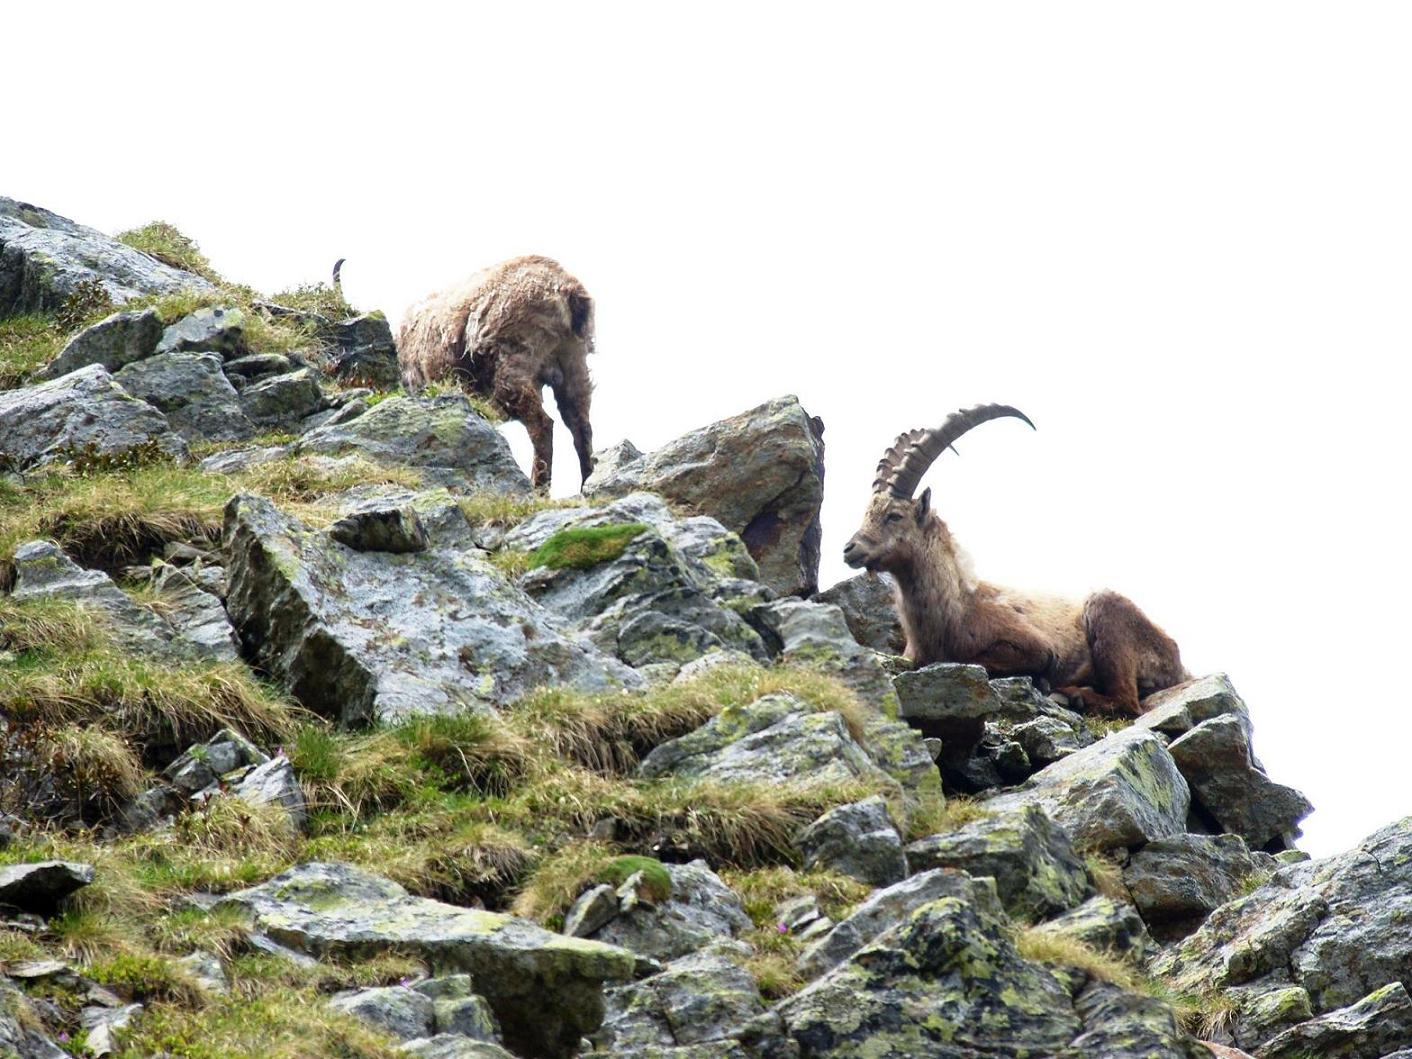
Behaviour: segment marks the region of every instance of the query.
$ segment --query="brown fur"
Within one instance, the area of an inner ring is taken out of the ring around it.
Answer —
[[[586,358],[593,349],[593,301],[581,283],[551,259],[537,256],[517,257],[480,272],[460,284],[430,296],[407,311],[397,341],[404,386],[415,392],[434,380],[454,379],[462,386],[495,402],[505,413],[525,425],[535,452],[531,479],[537,488],[548,488],[552,471],[553,422],[545,411],[540,391],[550,385],[562,420],[573,436],[583,479],[592,471],[592,432],[589,417],[592,387]]]
[[[907,640],[906,657],[918,666],[939,662],[981,663],[994,676],[1022,675],[1045,680],[1096,709],[1137,715],[1142,696],[1186,679],[1177,644],[1126,598],[1113,592],[1097,592],[1081,603],[1047,595],[1019,592],[974,579],[967,560],[942,520],[930,509],[930,489],[914,500],[875,491],[861,527],[845,548],[844,557],[849,566],[888,571],[895,580],[898,612]]]

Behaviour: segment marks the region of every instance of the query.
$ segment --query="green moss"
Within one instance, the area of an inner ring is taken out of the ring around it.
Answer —
[[[221,283],[221,277],[216,273],[196,242],[185,235],[172,224],[162,221],[154,221],[145,225],[119,233],[116,237],[119,241],[144,253],[167,265],[193,273],[214,283]]]
[[[598,871],[596,878],[597,882],[620,886],[639,871],[643,873],[643,895],[654,901],[665,901],[671,894],[672,884],[670,874],[661,862],[653,858],[635,855],[624,855],[611,860]]]
[[[532,567],[547,567],[551,569],[586,569],[618,558],[634,538],[647,531],[648,527],[641,523],[625,523],[593,527],[579,527],[562,530],[550,537],[531,556],[530,563]]]

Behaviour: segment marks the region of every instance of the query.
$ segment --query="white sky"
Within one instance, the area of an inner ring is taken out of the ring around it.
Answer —
[[[865,502],[874,461],[896,433],[980,400],[1016,403],[1040,429],[1005,422],[982,427],[928,476],[943,514],[989,580],[1081,594],[1104,585],[1127,593],[1178,638],[1193,671],[1228,670],[1254,711],[1258,751],[1275,779],[1303,788],[1318,807],[1303,845],[1316,854],[1337,851],[1412,809],[1406,780],[1408,623],[1404,431],[1412,249],[1411,8],[1398,4],[1217,3],[743,4],[718,2],[695,8],[664,4],[29,4],[6,11],[7,132],[0,150],[0,190],[111,232],[162,217],[193,235],[224,274],[267,290],[323,278],[341,255],[349,298],[398,318],[407,303],[480,267],[526,251],[553,255],[584,281],[599,303],[594,428],[600,445],[628,436],[643,449],[786,392],[827,422],[824,584],[845,575],[838,555]],[[577,487],[568,436],[559,431],[556,491]]]

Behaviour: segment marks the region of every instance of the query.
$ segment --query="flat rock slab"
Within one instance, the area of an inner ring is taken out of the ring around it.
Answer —
[[[1099,851],[1130,847],[1185,832],[1191,792],[1166,747],[1164,738],[1153,732],[1129,728],[1074,753],[1036,773],[1022,787],[986,800],[982,805],[998,813],[1034,804],[1069,832],[1076,848]]]
[[[1257,1059],[1303,1059],[1308,1056],[1316,1056],[1320,1059],[1381,1059],[1389,1049],[1396,1049],[1412,1040],[1412,1000],[1402,982],[1394,982],[1351,1005],[1300,1024],[1282,1033],[1257,1050]]]
[[[583,485],[585,496],[612,497],[643,490],[657,493],[700,514],[709,515],[742,538],[761,570],[761,580],[780,595],[809,595],[816,591],[821,533],[819,515],[823,494],[823,423],[807,413],[794,396],[781,398],[692,432],[647,455],[634,459],[605,460]]]
[[[493,708],[511,702],[535,687],[564,684],[588,690],[641,685],[640,675],[574,637],[476,553],[447,547],[407,554],[352,551],[326,533],[311,531],[263,498],[241,494],[227,505],[224,537],[229,581],[227,609],[252,659],[308,707],[351,725],[463,707]]]
[[[184,288],[211,289],[211,283],[197,276],[164,264],[100,232],[36,206],[0,196],[0,317],[31,312],[53,311],[62,307],[66,299],[85,283],[98,282],[114,302],[121,303],[142,295],[171,293]]]
[[[1249,732],[1250,726],[1248,709],[1226,674],[1220,673],[1198,678],[1148,696],[1142,703],[1144,712],[1133,721],[1133,727],[1155,730],[1175,738],[1184,734],[1203,722],[1219,716],[1236,716]]]
[[[898,717],[928,736],[942,739],[944,757],[953,764],[963,761],[983,736],[985,722],[998,716],[1004,708],[1003,702],[990,683],[986,670],[982,666],[947,663],[936,663],[919,669],[900,673],[893,680],[898,703]]]
[[[95,877],[95,869],[89,864],[52,860],[0,867],[0,904],[9,905],[28,911],[49,914],[63,898],[92,882]]]
[[[703,951],[675,960],[658,973],[632,984],[612,987],[607,994],[607,1015],[594,1041],[596,1053],[622,1055],[645,1049],[658,1049],[723,1041],[734,1035],[751,1020],[763,1014],[765,1009],[755,980],[727,952]]]
[[[150,445],[172,456],[185,456],[185,442],[173,432],[165,415],[152,405],[129,394],[102,366],[90,365],[51,381],[0,393],[0,462],[10,469],[21,470],[82,455],[112,456]]]
[[[1185,834],[1157,840],[1133,854],[1123,871],[1123,882],[1156,937],[1165,942],[1184,935],[1197,927],[1207,914],[1237,895],[1245,887],[1273,874],[1275,863],[1268,855],[1253,856],[1243,840],[1237,835],[1210,836]]]
[[[280,943],[313,956],[365,957],[385,952],[400,952],[425,960],[438,971],[468,972],[502,1024],[507,1047],[524,1054],[557,1057],[572,1055],[582,1038],[596,1030],[603,1016],[603,984],[631,980],[637,958],[629,951],[605,944],[553,934],[525,920],[498,913],[458,907],[412,896],[395,883],[344,864],[307,863],[289,870],[259,886],[226,896],[217,907],[240,909],[249,915],[254,926]]]

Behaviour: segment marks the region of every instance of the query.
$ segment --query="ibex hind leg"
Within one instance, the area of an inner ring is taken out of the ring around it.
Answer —
[[[1115,711],[1135,716],[1141,713],[1140,697],[1142,692],[1170,686],[1181,681],[1184,673],[1176,644],[1125,596],[1105,591],[1092,595],[1085,604],[1083,623],[1094,667],[1096,688],[1112,705]]]

